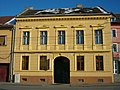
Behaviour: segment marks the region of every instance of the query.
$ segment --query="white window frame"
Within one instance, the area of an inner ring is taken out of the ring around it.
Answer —
[[[40,31],[40,44],[43,45],[47,45],[47,35],[48,37],[47,33],[49,32],[45,31]]]
[[[76,30],[76,44],[84,44],[84,34],[84,30]],[[83,33],[81,33],[82,31]]]
[[[95,39],[95,44],[103,44],[103,30],[102,29],[98,29],[94,31]],[[96,34],[97,32],[97,36]],[[101,33],[100,34],[100,32],[101,32]]]
[[[113,30],[115,30],[115,37],[117,37],[117,29],[112,29],[112,38],[113,36]]]
[[[65,30],[58,30],[58,44],[60,45],[61,44],[65,44],[66,38],[66,34]]]
[[[116,45],[116,51],[113,49],[113,44],[112,47],[113,52],[119,52],[118,51],[118,44],[116,43],[112,43]]]
[[[23,31],[23,45],[29,45],[30,43],[30,32],[28,31]],[[24,39],[24,32],[26,34]],[[28,36],[28,37],[27,38],[27,36]]]
[[[111,20],[111,22],[115,22],[116,21],[116,17],[112,17]]]

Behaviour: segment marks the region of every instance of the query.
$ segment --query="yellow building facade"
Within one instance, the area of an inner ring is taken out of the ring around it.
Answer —
[[[20,16],[16,17],[16,30],[14,60],[14,75],[19,74],[20,76],[20,82],[23,83],[41,83],[54,84],[58,83],[69,84],[93,83],[110,83],[114,82],[113,74],[112,55],[112,47],[111,49],[112,44],[110,26],[110,14],[99,14],[95,15],[56,15],[50,16],[52,15],[44,16]],[[29,11],[28,9],[26,12]]]
[[[7,82],[11,80],[10,75],[11,77],[11,68],[10,70],[11,66],[11,58],[12,60],[11,55],[13,55],[11,48],[12,48],[12,41],[13,43],[12,37],[13,33],[12,35],[13,29],[13,23],[10,22],[14,20],[14,16],[0,16],[0,82]]]

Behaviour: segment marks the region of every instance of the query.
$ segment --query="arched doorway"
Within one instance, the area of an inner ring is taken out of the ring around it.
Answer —
[[[68,58],[61,56],[56,58],[55,57],[54,64],[54,83],[56,83],[69,84],[70,82],[70,62]]]

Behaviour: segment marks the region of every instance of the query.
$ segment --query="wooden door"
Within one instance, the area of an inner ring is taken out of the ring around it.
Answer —
[[[6,82],[7,76],[6,78],[7,74],[7,67],[0,67],[0,81],[2,82]]]

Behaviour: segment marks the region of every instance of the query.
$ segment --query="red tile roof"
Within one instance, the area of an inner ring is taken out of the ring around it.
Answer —
[[[3,25],[4,24],[13,18],[15,17],[13,16],[0,16],[0,25]]]

